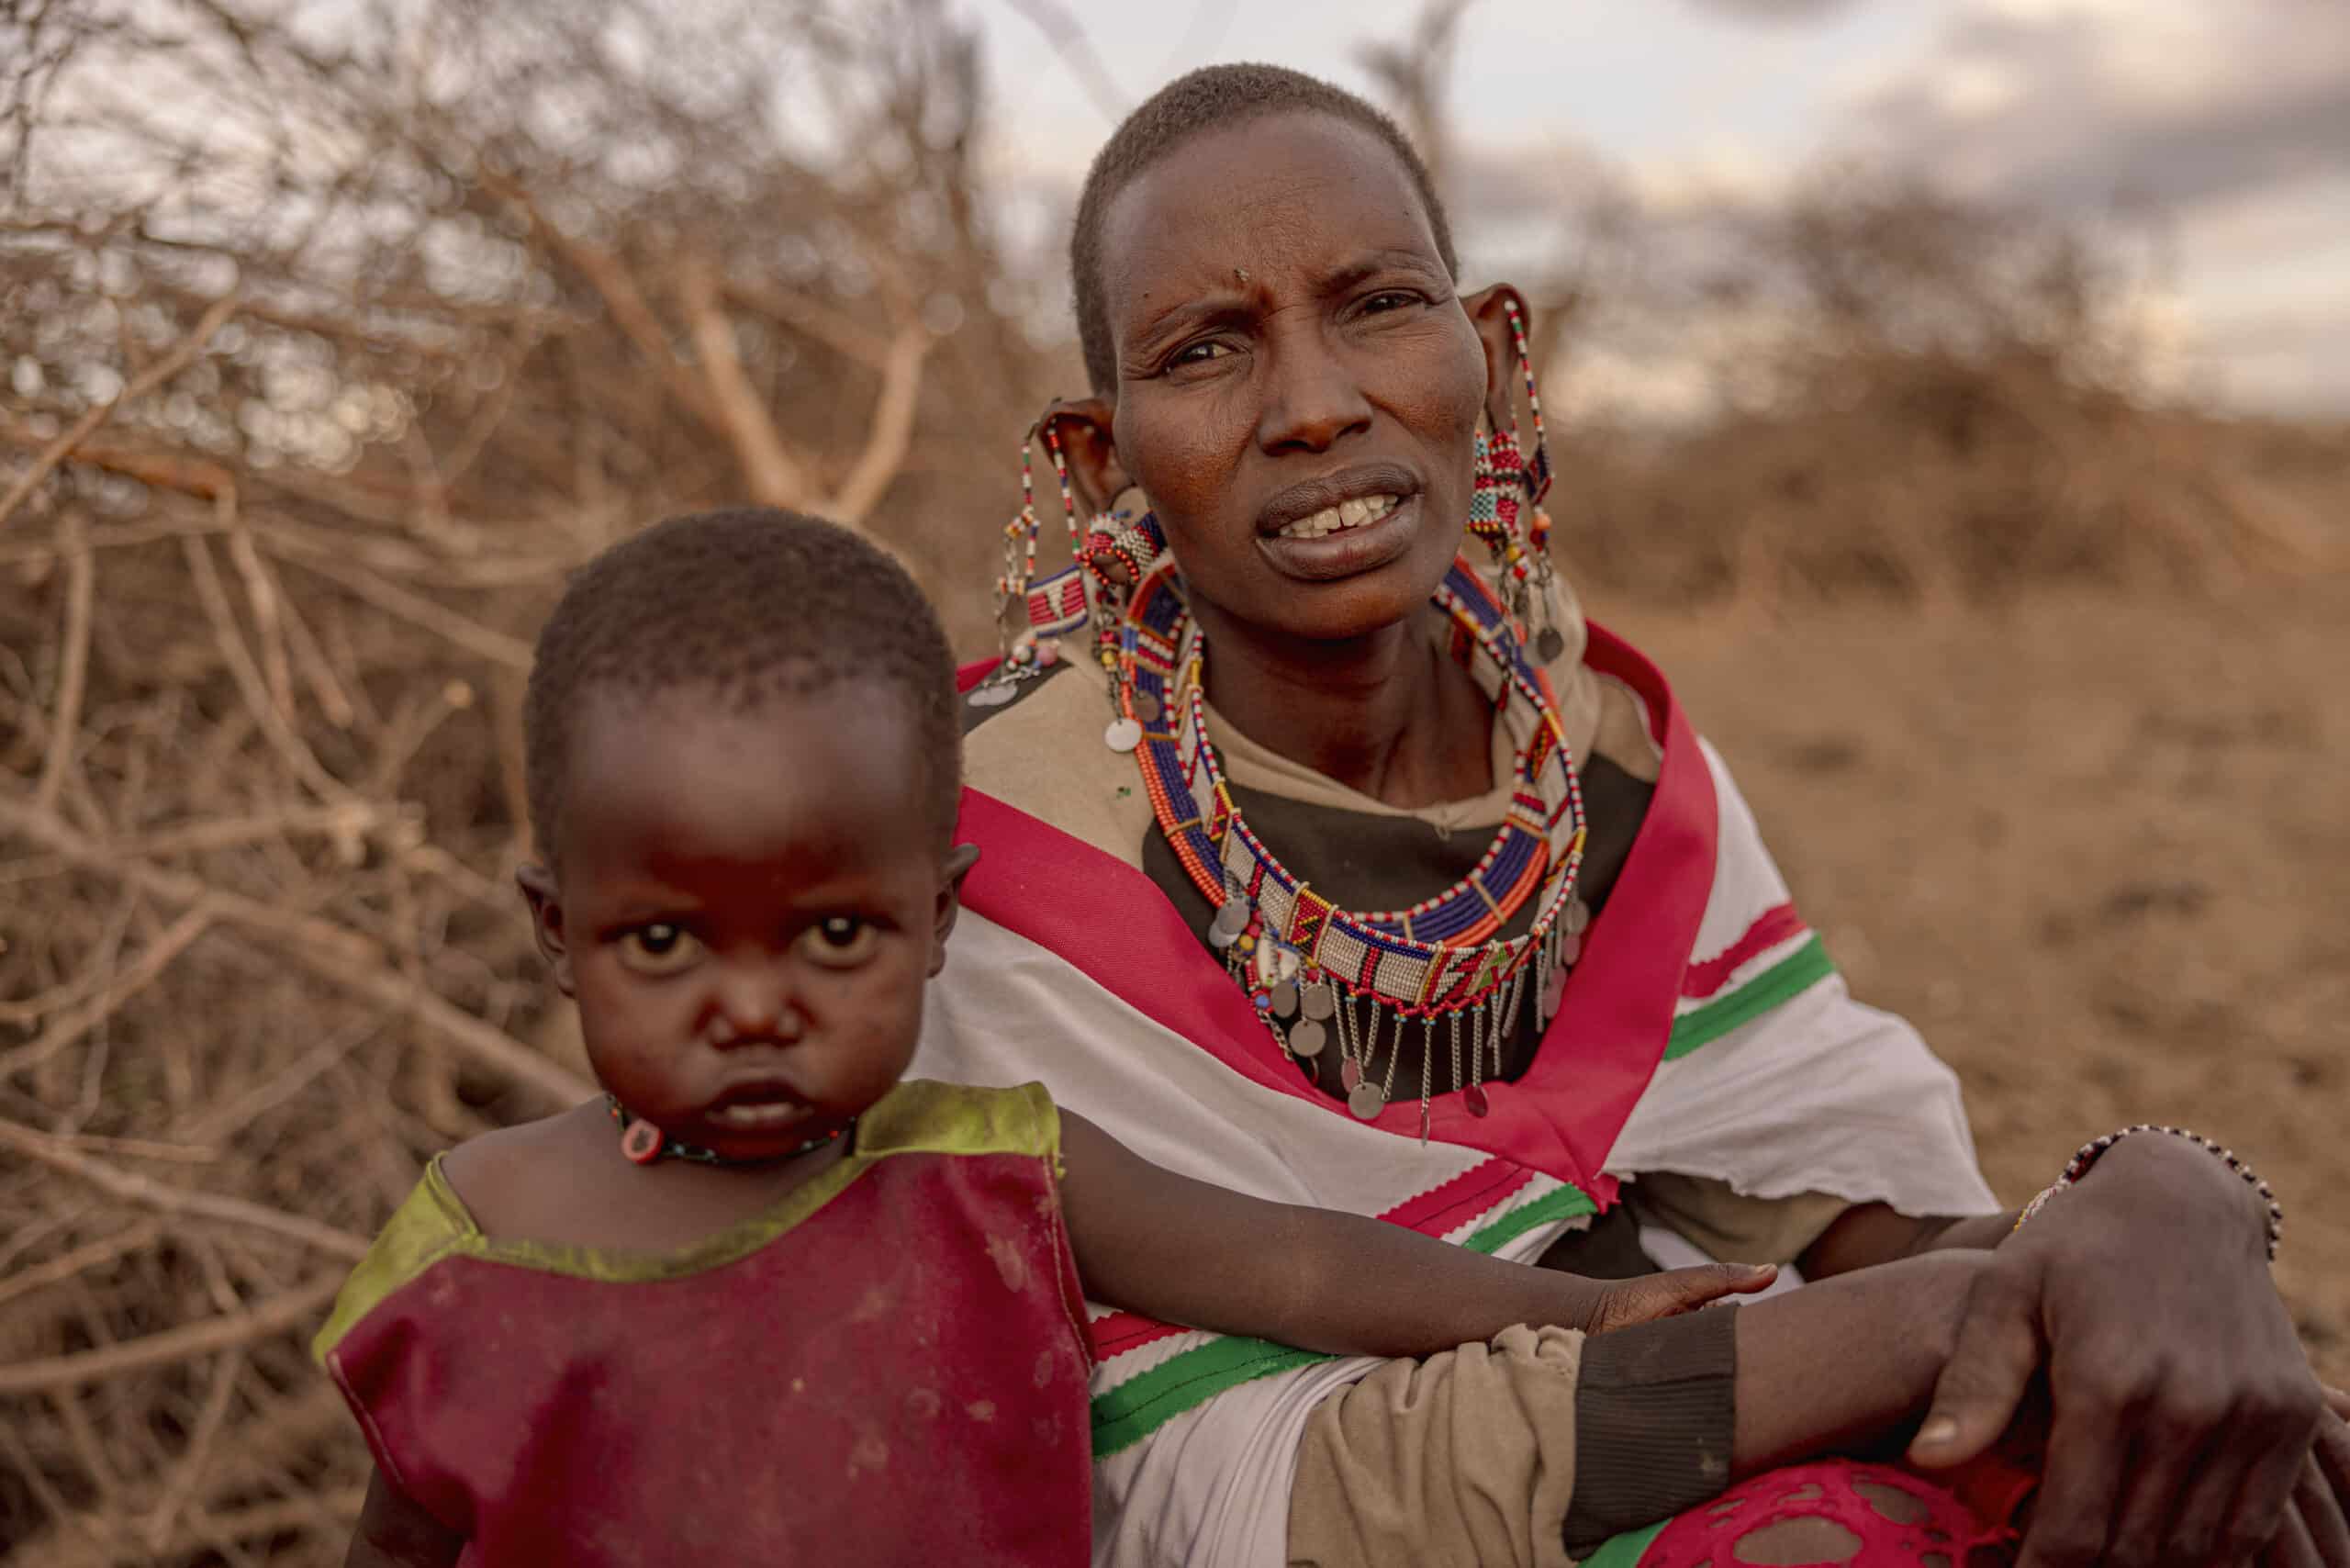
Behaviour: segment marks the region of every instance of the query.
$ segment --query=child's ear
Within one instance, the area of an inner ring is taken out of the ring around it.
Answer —
[[[549,868],[532,862],[518,868],[516,880],[529,911],[537,946],[548,963],[557,990],[565,996],[576,995],[556,881]]]
[[[959,910],[961,884],[979,857],[979,847],[972,844],[957,844],[949,848],[944,865],[944,879],[938,895],[934,921],[934,941],[929,974],[934,976],[940,972],[946,960],[946,946]]]

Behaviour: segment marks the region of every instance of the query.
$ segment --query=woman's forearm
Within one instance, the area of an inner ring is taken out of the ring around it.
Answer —
[[[1980,1251],[1945,1250],[1846,1274],[1739,1308],[1732,1469],[1739,1478],[1822,1453],[1848,1451],[1881,1441],[1921,1416],[1954,1341],[1968,1290],[1988,1259]]]

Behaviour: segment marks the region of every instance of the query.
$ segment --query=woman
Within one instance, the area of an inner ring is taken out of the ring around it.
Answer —
[[[2329,1461],[2350,1450],[2312,1383],[2265,1267],[2269,1206],[2209,1150],[2155,1133],[2123,1138],[2020,1230],[1981,1182],[1953,1079],[1904,1024],[1855,1004],[1796,911],[1729,776],[1639,654],[1583,622],[1548,568],[1537,510],[1545,464],[1512,435],[1522,306],[1506,286],[1460,297],[1445,217],[1410,146],[1377,110],[1312,79],[1265,67],[1214,67],[1173,83],[1128,118],[1093,164],[1071,251],[1091,397],[1051,409],[1040,431],[1096,519],[1078,573],[1034,580],[1034,509],[1014,527],[1005,583],[1010,657],[971,689],[963,831],[982,851],[916,1071],[989,1083],[1045,1077],[1060,1098],[1159,1162],[1264,1195],[1369,1212],[1507,1257],[1595,1271],[1644,1270],[1704,1251],[1852,1277],[1775,1302],[1574,1343],[1534,1338],[1416,1366],[1331,1361],[1114,1316],[1096,1319],[1097,1559],[1113,1562],[1561,1560],[1637,1521],[1688,1509],[1757,1466],[1931,1411],[1911,1457],[1946,1469],[1992,1447],[2042,1371],[2053,1412],[2027,1562],[2236,1561],[2274,1540],[2282,1561],[2350,1563]],[[1744,1539],[1750,1562],[1849,1559],[1855,1535],[1816,1521]],[[1695,1561],[1692,1513],[1657,1540],[1654,1561]],[[1809,1511],[1865,1525],[1841,1496]]]

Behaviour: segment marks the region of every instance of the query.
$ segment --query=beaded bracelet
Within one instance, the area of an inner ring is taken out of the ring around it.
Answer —
[[[2278,1253],[2284,1213],[2270,1186],[2228,1148],[2201,1135],[2177,1126],[2137,1124],[2103,1136],[2080,1148],[2057,1181],[2032,1198],[2020,1214],[2011,1234],[2035,1216],[2053,1197],[2076,1184],[2106,1152],[2125,1137],[2139,1133],[2158,1132],[2186,1139],[2215,1156],[2254,1189],[2266,1205],[2266,1256],[2273,1264]]]

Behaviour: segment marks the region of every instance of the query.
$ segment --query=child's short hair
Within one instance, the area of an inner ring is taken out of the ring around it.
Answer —
[[[960,785],[960,737],[952,650],[933,607],[905,571],[882,550],[842,526],[780,510],[740,507],[668,520],[604,551],[574,577],[538,637],[524,710],[526,786],[532,830],[542,856],[554,856],[575,714],[591,689],[641,697],[687,689],[708,694],[739,711],[780,695],[802,695],[860,678],[901,690],[916,726],[930,824],[942,853],[952,838]]]

